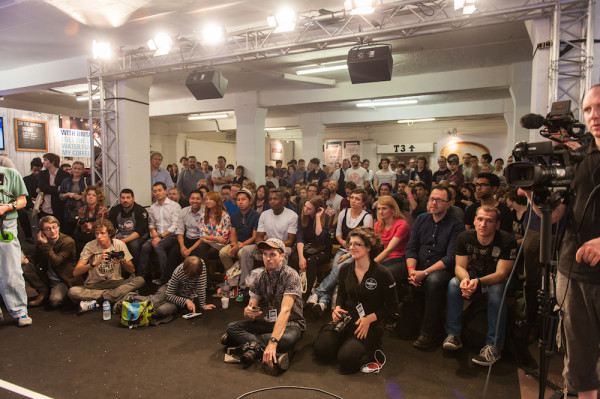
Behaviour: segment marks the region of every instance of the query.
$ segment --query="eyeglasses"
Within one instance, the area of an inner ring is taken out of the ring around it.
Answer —
[[[437,203],[435,204],[440,204],[449,202],[449,201],[441,199],[442,198],[436,198],[430,197],[428,200],[428,201],[433,202]]]
[[[43,228],[43,231],[48,231],[59,230],[59,227],[57,226],[49,226],[51,227],[47,227]]]
[[[347,245],[350,249],[350,247],[354,247],[359,248],[365,246],[365,244],[353,242],[349,242]]]
[[[485,183],[479,183],[475,184],[475,187],[491,187],[491,184]]]

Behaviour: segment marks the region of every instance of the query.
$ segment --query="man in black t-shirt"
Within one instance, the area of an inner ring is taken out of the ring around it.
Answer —
[[[444,350],[457,350],[463,346],[460,338],[461,328],[461,318],[463,307],[463,297],[468,299],[476,292],[481,292],[486,294],[488,301],[488,332],[486,336],[486,344],[479,354],[472,359],[474,363],[484,366],[489,366],[498,360],[504,344],[506,317],[506,303],[501,304],[503,293],[507,282],[507,278],[513,267],[516,256],[517,246],[514,236],[500,230],[500,211],[494,206],[482,206],[477,210],[474,223],[476,228],[458,234],[456,245],[456,252],[455,277],[449,282],[447,294],[447,307],[445,329],[448,335],[443,344]],[[501,316],[497,327],[499,312]],[[496,337],[496,328],[498,332]]]
[[[496,200],[494,196],[500,185],[500,181],[497,175],[490,173],[481,173],[477,179],[476,188],[476,196],[479,201],[468,206],[465,210],[465,215],[464,222],[467,229],[471,229],[474,225],[475,213],[478,208],[483,205],[487,205],[492,206],[498,209],[500,213],[500,230],[513,234],[513,223],[511,210],[503,203]]]
[[[110,210],[108,218],[113,224],[116,230],[116,238],[125,243],[133,258],[133,262],[137,267],[141,247],[148,237],[148,213],[145,208],[135,202],[134,194],[132,190],[128,189],[123,189],[120,194],[120,204],[113,207]]]

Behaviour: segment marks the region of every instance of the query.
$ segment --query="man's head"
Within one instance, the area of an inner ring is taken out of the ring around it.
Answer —
[[[330,180],[328,184],[328,187],[331,193],[336,193],[339,187],[338,182],[334,180]]]
[[[309,198],[313,196],[317,195],[318,191],[318,185],[314,183],[311,183],[308,185],[307,192]]]
[[[184,156],[180,158],[180,163],[181,163],[183,168],[187,168],[188,166],[188,158]]]
[[[153,168],[158,169],[160,166],[162,162],[163,158],[162,154],[158,152],[155,152],[151,154],[150,161],[151,161],[151,165]]]
[[[66,163],[64,165],[63,163],[60,167],[62,170],[70,174],[71,174],[71,170],[72,168],[70,164]]]
[[[60,157],[57,155],[53,153],[47,153],[43,155],[43,165],[47,170],[53,168],[59,168],[60,162]]]
[[[179,189],[175,188],[172,188],[168,190],[168,197],[171,201],[178,202],[179,202],[180,197],[181,197]]]
[[[482,155],[482,164],[491,164],[492,160],[493,159],[491,155],[486,153]]]
[[[381,164],[381,168],[387,170],[390,164],[390,162],[388,158],[382,158],[380,162]]]
[[[154,198],[158,201],[162,201],[166,199],[167,192],[166,191],[166,185],[162,182],[157,182],[153,184],[152,191]]]
[[[471,156],[470,163],[471,166],[477,166],[479,163],[478,157],[476,155],[472,155],[474,156]]]
[[[131,208],[134,204],[135,200],[134,196],[134,192],[130,189],[122,189],[120,193],[120,204],[125,208]]]
[[[221,189],[221,195],[223,203],[229,201],[231,198],[231,186],[229,185],[224,185]]]
[[[203,199],[203,195],[202,192],[196,189],[196,190],[191,191],[188,199],[191,207],[193,211],[197,211],[201,208]]]
[[[187,167],[192,171],[194,171],[197,167],[197,160],[195,156],[190,156],[188,160],[188,162]]]
[[[448,157],[448,167],[450,171],[454,173],[455,172],[458,170],[459,163],[459,159],[457,155],[453,154]]]
[[[585,123],[595,139],[597,148],[600,148],[600,85],[596,84],[590,88],[584,97],[582,105]]]
[[[418,156],[416,159],[416,164],[418,169],[421,170],[427,167],[427,158],[423,156]]]
[[[186,258],[183,262],[183,271],[186,276],[189,280],[194,281],[198,279],[203,274],[204,270],[204,263],[198,256],[191,255]]]
[[[320,163],[320,160],[317,158],[313,158],[310,160],[310,164],[312,164],[313,168],[313,170],[317,170],[318,171]]]
[[[362,162],[362,167],[367,170],[369,170],[370,165],[370,161],[368,159],[364,159]]]
[[[350,160],[346,159],[345,158],[342,162],[342,168],[343,170],[347,170],[351,165]]]
[[[489,200],[493,197],[497,190],[500,185],[500,181],[498,176],[494,174],[488,173],[481,173],[478,177],[476,185],[476,195],[477,199],[482,200]]]
[[[40,219],[38,224],[39,228],[46,239],[51,242],[55,242],[59,238],[60,230],[60,222],[53,216],[45,216]]]
[[[40,172],[44,165],[39,157],[36,157],[31,160],[30,165],[31,173],[35,176],[37,176],[39,172]]]
[[[446,157],[442,156],[440,156],[437,161],[438,165],[438,168],[441,170],[445,170],[447,167],[447,161]]]
[[[351,156],[351,164],[353,168],[358,168],[360,165],[360,156],[357,154],[355,154]]]
[[[482,174],[487,173],[491,173],[491,169],[490,164],[483,164],[480,166],[479,173]]]
[[[429,210],[431,214],[438,218],[443,218],[446,214],[448,210],[451,206],[451,201],[452,197],[450,192],[447,188],[443,187],[438,187],[433,189],[429,198]]]
[[[223,156],[219,156],[218,159],[217,165],[220,170],[224,170],[226,166],[226,158]]]
[[[251,207],[253,199],[253,196],[250,190],[246,189],[240,189],[235,197],[238,208],[243,212],[247,211]]]
[[[493,237],[495,233],[500,227],[500,219],[501,215],[499,210],[495,207],[491,206],[484,206],[479,207],[476,212],[476,215],[474,220],[474,224],[477,234],[478,239]]]
[[[398,164],[398,158],[396,157],[391,157],[390,162],[390,169],[395,170]]]
[[[304,171],[306,166],[306,163],[304,159],[300,159],[299,161],[298,159],[298,168],[300,171]]]
[[[281,167],[282,169],[282,160],[277,160],[276,163],[276,168],[280,169]]]
[[[463,156],[463,165],[468,167],[470,165],[471,161],[472,154],[468,153],[465,153]]]
[[[263,241],[257,245],[260,250],[262,250],[263,260],[266,270],[274,270],[278,268],[282,263],[285,258],[285,244],[280,240],[276,238],[270,238],[266,241]]]
[[[280,189],[276,189],[269,192],[269,204],[272,210],[276,213],[278,213],[282,211],[285,205],[285,197],[283,191]]]
[[[203,161],[202,164],[202,170],[206,172],[206,170],[207,172],[209,168],[209,164],[208,161]]]
[[[112,239],[116,236],[116,232],[114,227],[112,223],[107,219],[99,219],[94,222],[93,227],[93,232],[98,243],[101,247],[106,248],[110,245]]]
[[[416,182],[414,186],[414,190],[416,197],[420,199],[427,198],[430,192],[429,188],[422,182]]]
[[[410,158],[408,168],[410,169],[414,169],[416,165],[416,161],[415,158]]]
[[[236,196],[240,189],[242,188],[240,184],[236,183],[232,184],[231,185],[231,199],[233,199],[235,201]]]
[[[504,160],[501,158],[499,158],[494,161],[494,165],[496,170],[501,170],[503,168],[504,164]]]

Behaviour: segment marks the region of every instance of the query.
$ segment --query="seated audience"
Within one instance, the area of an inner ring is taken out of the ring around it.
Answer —
[[[100,187],[96,186],[87,186],[83,192],[84,207],[79,208],[78,215],[77,224],[74,235],[76,245],[77,255],[79,255],[86,244],[94,239],[94,234],[92,230],[93,224],[96,220],[106,218],[107,214],[107,210],[104,204],[105,198],[104,193]]]
[[[185,207],[189,206],[189,202],[181,196],[181,194],[178,188],[172,188],[168,190],[167,195],[170,200],[179,204],[181,208],[185,208]]]
[[[129,189],[122,189],[120,195],[120,204],[112,207],[109,212],[108,218],[113,224],[116,230],[116,238],[120,240],[126,244],[133,258],[134,265],[138,264],[141,248],[144,242],[147,240],[149,231],[148,222],[149,215],[144,207],[136,203],[133,191]]]
[[[374,359],[374,352],[380,348],[383,334],[382,321],[391,317],[397,308],[398,301],[394,279],[390,271],[375,261],[375,257],[382,247],[381,240],[372,228],[358,227],[350,232],[348,245],[354,261],[341,267],[339,275],[339,284],[336,302],[332,315],[332,321],[319,332],[314,344],[314,352],[317,358],[324,360],[338,360],[341,368],[350,371],[358,371],[361,367]],[[352,320],[343,328],[337,327],[347,316]]]
[[[197,249],[198,256],[204,260],[205,262],[210,259],[217,259],[219,256],[219,252],[228,242],[231,229],[231,220],[229,215],[224,208],[220,194],[216,192],[212,192],[207,194],[204,200],[204,212],[201,212],[199,224],[200,230],[200,242]]]
[[[237,184],[241,186],[242,186],[244,181],[249,179],[243,175],[245,170],[243,166],[240,165],[236,167],[235,172],[235,176],[233,180],[232,179],[231,184]]]
[[[180,264],[185,259],[191,255],[199,255],[198,247],[201,241],[200,221],[203,210],[202,205],[202,193],[198,190],[193,190],[189,195],[190,206],[182,209],[178,214],[175,233],[177,237],[178,245],[174,245],[168,252],[167,267],[169,271],[174,270],[176,266]]]
[[[405,187],[405,193],[407,197],[409,208],[411,215],[415,218],[424,213],[427,212],[427,203],[430,192],[430,190],[425,183],[421,182],[416,182],[413,188],[409,185]]]
[[[478,176],[476,187],[476,196],[478,201],[469,206],[465,210],[465,217],[464,222],[467,229],[473,228],[474,223],[475,213],[478,208],[483,205],[489,205],[498,208],[501,214],[501,224],[500,229],[512,234],[513,234],[513,226],[511,210],[503,203],[496,200],[495,195],[500,185],[500,181],[497,175],[489,173],[483,173]]]
[[[261,185],[255,190],[256,196],[253,207],[254,211],[255,210],[260,214],[268,209],[269,209],[269,191],[270,191],[266,185]]]
[[[222,187],[221,194],[224,206],[227,212],[230,216],[235,212],[239,211],[237,204],[236,196],[237,192],[241,189],[241,185],[238,184],[226,185]]]
[[[463,185],[464,181],[464,177],[462,172],[459,168],[459,157],[455,154],[449,155],[447,160],[448,162],[448,170],[443,178],[444,181],[448,181],[449,183],[453,183],[459,187]]]
[[[270,182],[274,185],[275,189],[279,187],[279,179],[275,174],[275,168],[272,166],[267,166],[266,169],[266,179],[265,177],[266,182]]]

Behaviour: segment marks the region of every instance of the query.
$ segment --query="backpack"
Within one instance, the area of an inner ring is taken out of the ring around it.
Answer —
[[[121,325],[129,328],[130,329],[142,326],[146,326],[149,325],[150,320],[154,312],[154,307],[152,301],[132,302],[122,301],[121,318]]]

